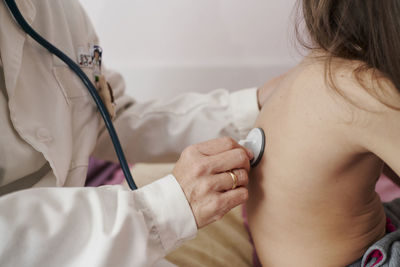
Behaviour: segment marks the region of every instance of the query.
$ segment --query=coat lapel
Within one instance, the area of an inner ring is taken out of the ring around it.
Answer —
[[[23,52],[23,48],[27,35],[17,24],[3,0],[0,4],[0,52],[2,60],[5,77],[5,81],[7,92],[9,97],[12,97],[14,91],[21,66]],[[34,21],[36,14],[36,8],[30,0],[17,0],[16,3],[20,10],[26,21],[30,24]]]

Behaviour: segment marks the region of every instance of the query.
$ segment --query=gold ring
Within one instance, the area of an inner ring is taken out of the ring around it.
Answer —
[[[232,190],[236,188],[237,187],[238,179],[236,175],[231,171],[228,171],[228,172],[232,178],[233,182],[232,188],[231,188]]]

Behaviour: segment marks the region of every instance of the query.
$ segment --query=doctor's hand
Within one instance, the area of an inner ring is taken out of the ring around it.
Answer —
[[[220,219],[229,211],[233,208],[245,202],[248,198],[248,191],[246,187],[248,183],[248,174],[250,167],[249,161],[253,158],[252,154],[231,138],[220,138],[190,146],[184,150],[173,171],[173,174],[182,188],[191,207],[199,229],[215,221]],[[235,185],[235,178],[237,178],[237,184]],[[232,170],[232,174],[228,172]]]

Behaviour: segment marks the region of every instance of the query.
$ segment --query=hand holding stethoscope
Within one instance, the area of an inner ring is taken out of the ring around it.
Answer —
[[[182,188],[194,214],[198,228],[201,228],[223,217],[229,211],[236,206],[244,203],[248,197],[248,192],[246,186],[249,180],[248,173],[250,169],[250,161],[254,156],[250,151],[240,145],[231,138],[220,138],[190,146],[184,150],[173,171],[175,177]]]

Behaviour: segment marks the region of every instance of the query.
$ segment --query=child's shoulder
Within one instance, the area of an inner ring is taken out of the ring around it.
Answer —
[[[358,61],[354,61],[335,58],[329,61],[324,58],[309,58],[300,64],[299,70],[294,86],[304,87],[311,92],[327,96],[326,102],[335,103],[336,112],[342,114],[351,115],[351,122],[356,123],[355,119],[360,119],[365,122],[365,118],[377,119],[379,116],[381,120],[389,119],[386,115],[399,116],[400,104],[400,90],[395,87],[391,81],[387,78],[378,70],[366,67],[364,63]],[[374,118],[373,114],[377,115]]]
[[[350,138],[367,152],[375,154],[388,164],[395,172],[400,173],[400,163],[397,159],[400,154],[400,92],[389,79],[378,70],[365,67],[362,63],[356,61],[334,60],[331,67],[331,75],[334,86],[327,84],[337,104],[338,112],[343,114],[346,121],[345,125]],[[340,107],[343,111],[339,111]]]
[[[290,93],[295,99],[294,104],[299,105],[304,109],[308,110],[307,114],[316,114],[312,116],[308,116],[316,126],[331,129],[353,144],[360,147],[360,151],[375,153],[379,156],[377,151],[383,149],[382,147],[390,144],[398,147],[398,156],[400,152],[400,107],[400,93],[389,80],[378,71],[364,68],[361,62],[333,58],[329,65],[323,58],[307,58],[294,70]],[[370,144],[381,144],[379,148]]]

